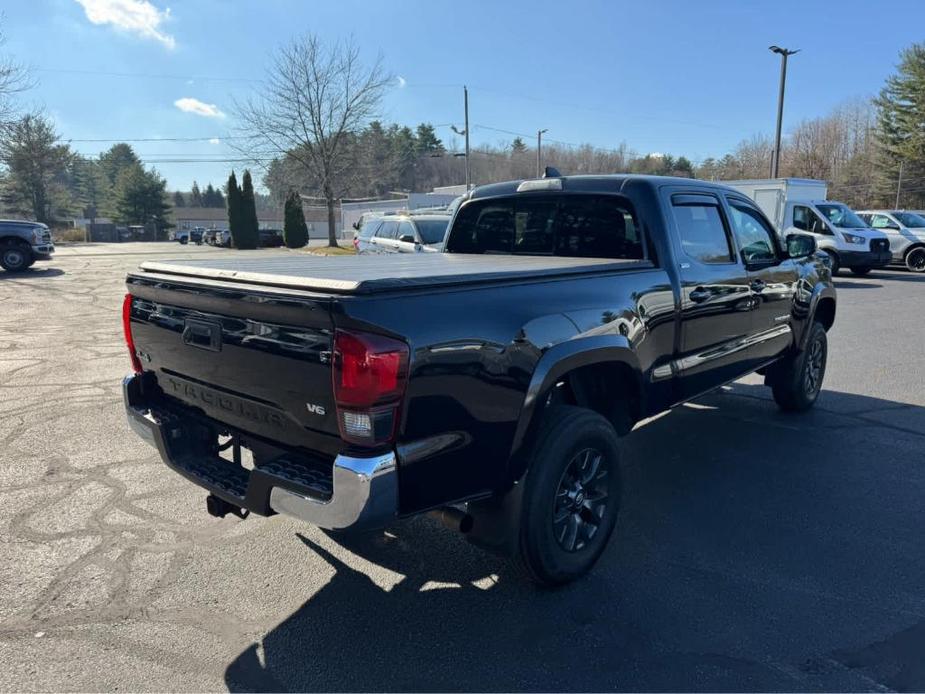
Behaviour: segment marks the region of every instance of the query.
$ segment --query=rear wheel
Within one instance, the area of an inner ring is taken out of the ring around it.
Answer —
[[[852,273],[857,276],[865,276],[871,272],[872,268],[868,266],[864,267],[854,267],[850,269]]]
[[[23,271],[33,264],[33,258],[31,250],[22,244],[14,243],[3,246],[0,250],[0,264],[6,271],[13,272]]]
[[[807,345],[804,350],[791,356],[775,365],[769,374],[774,400],[783,411],[805,411],[813,406],[821,390],[827,362],[827,334],[821,323],[813,322]]]
[[[920,273],[925,272],[925,247],[917,247],[910,250],[905,257],[906,268],[913,272]]]
[[[617,434],[609,421],[593,411],[573,406],[554,406],[547,414],[540,434],[535,443],[525,485],[517,561],[533,581],[548,586],[565,584],[585,574],[595,563],[605,548],[614,527],[619,508],[621,491]]]

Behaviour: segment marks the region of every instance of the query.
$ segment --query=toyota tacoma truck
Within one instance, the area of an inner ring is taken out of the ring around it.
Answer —
[[[781,240],[756,204],[731,188],[696,180],[622,175],[561,177],[552,171],[550,177],[482,186],[470,192],[453,217],[444,253],[324,258],[298,253],[145,263],[128,275],[122,323],[134,373],[123,381],[129,425],[156,448],[166,465],[207,491],[207,510],[214,515],[285,514],[332,531],[370,530],[425,512],[439,516],[481,546],[511,555],[534,581],[547,585],[564,584],[589,570],[605,548],[620,509],[621,492],[618,437],[628,434],[637,422],[752,372],[762,374],[780,408],[797,412],[812,407],[822,386],[837,301],[828,266],[816,255],[814,238],[796,232]]]

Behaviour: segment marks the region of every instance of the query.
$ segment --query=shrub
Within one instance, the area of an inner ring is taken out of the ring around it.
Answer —
[[[286,246],[290,248],[300,248],[306,245],[308,238],[308,231],[300,196],[294,191],[290,191],[286,198],[284,212],[284,241]]]

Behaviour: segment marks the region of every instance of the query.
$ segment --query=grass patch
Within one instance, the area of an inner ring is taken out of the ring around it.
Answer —
[[[355,250],[352,245],[350,246],[344,246],[332,247],[328,246],[318,247],[314,247],[308,250],[309,253],[314,255],[331,256],[342,256],[347,255],[351,256],[356,254]]]

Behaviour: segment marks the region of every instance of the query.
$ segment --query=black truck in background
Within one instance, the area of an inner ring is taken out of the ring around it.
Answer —
[[[781,409],[799,411],[811,407],[820,391],[826,366],[827,332],[835,320],[835,293],[828,268],[816,257],[813,237],[794,233],[781,241],[755,203],[730,188],[690,179],[614,175],[547,178],[482,186],[468,195],[452,221],[445,253],[329,258],[290,254],[255,258],[145,263],[128,277],[122,317],[134,372],[124,383],[125,403],[131,427],[157,448],[166,465],[208,491],[207,508],[215,516],[284,513],[331,530],[378,529],[399,518],[431,511],[462,531],[476,544],[512,555],[533,579],[547,585],[566,583],[589,570],[604,549],[618,515],[621,494],[618,437],[629,434],[635,423],[751,372],[762,373]]]

